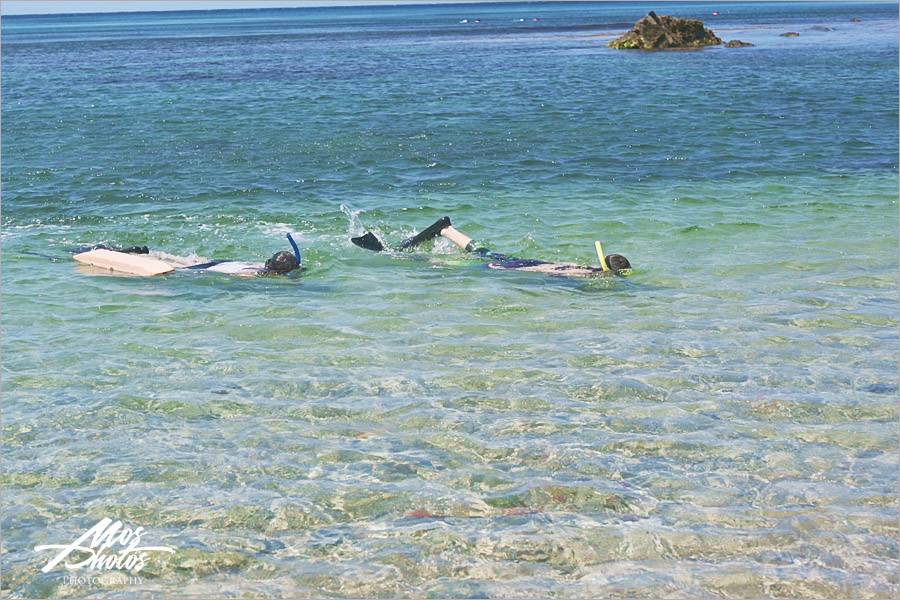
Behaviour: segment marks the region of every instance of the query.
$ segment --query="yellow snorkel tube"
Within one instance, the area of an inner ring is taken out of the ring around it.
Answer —
[[[595,247],[602,267],[603,271],[608,271],[610,270],[607,264],[603,253],[602,248],[600,241],[595,241]]]

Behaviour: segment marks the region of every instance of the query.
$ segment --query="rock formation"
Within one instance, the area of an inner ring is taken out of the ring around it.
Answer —
[[[737,40],[733,40],[726,43],[724,47],[728,48],[753,47],[754,44]]]
[[[799,37],[800,34],[795,32],[787,32],[779,35],[781,36],[779,37]]]
[[[702,21],[673,17],[665,15],[659,17],[652,10],[647,16],[638,21],[630,32],[608,44],[608,47],[616,49],[640,49],[651,50],[671,48],[688,48],[722,44],[722,40],[715,35],[711,30],[705,29]]]

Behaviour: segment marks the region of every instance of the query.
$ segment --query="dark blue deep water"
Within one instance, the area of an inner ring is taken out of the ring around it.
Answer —
[[[898,525],[898,5],[894,3],[564,3],[546,2],[4,17],[2,21],[2,584],[4,597],[514,597],[895,598],[900,591]],[[444,215],[482,244],[518,257],[595,264],[594,240],[632,260],[631,277],[581,281],[490,269],[442,239],[409,253],[369,254],[348,241],[368,229],[395,245]],[[298,241],[306,269],[300,276],[250,279],[182,272],[150,279],[103,276],[75,265],[70,250],[89,244],[148,245],[155,256],[181,264],[216,259],[259,261],[286,247],[286,232]],[[70,543],[104,516],[146,530],[141,545],[169,545],[175,554],[154,553],[136,580],[73,584],[63,566],[41,573],[54,553],[34,546]],[[722,39],[752,42],[752,48],[657,52],[614,51],[605,46],[649,11],[704,20]]]

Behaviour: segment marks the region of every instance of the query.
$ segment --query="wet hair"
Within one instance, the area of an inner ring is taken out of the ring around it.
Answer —
[[[627,258],[619,254],[610,254],[605,257],[606,262],[611,271],[618,271],[624,269],[630,269],[631,265]]]
[[[275,274],[285,274],[297,269],[299,265],[294,255],[286,251],[281,251],[272,256],[265,264],[265,268],[267,272]]]

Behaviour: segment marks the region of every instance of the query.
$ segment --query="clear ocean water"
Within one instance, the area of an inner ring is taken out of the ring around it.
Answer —
[[[897,3],[659,3],[631,2],[393,6],[20,17],[2,18],[2,584],[4,597],[500,597],[895,598],[900,590],[898,519],[898,9]],[[299,243],[307,270],[299,277],[245,279],[181,273],[151,279],[89,275],[75,267],[70,250],[88,244],[146,245],[158,253],[208,259],[262,260],[286,246],[289,231]],[[393,245],[443,216],[486,246],[518,257],[596,263],[593,242],[629,257],[636,270],[627,278],[586,281],[490,270],[442,240],[408,254],[365,252],[348,241],[369,228]],[[39,570],[53,555],[34,546],[71,542],[104,516],[146,529],[143,544],[171,546],[175,555],[153,554],[138,584],[80,585]],[[752,48],[650,53],[609,50],[604,45],[650,11],[701,19],[724,39],[752,42]]]

